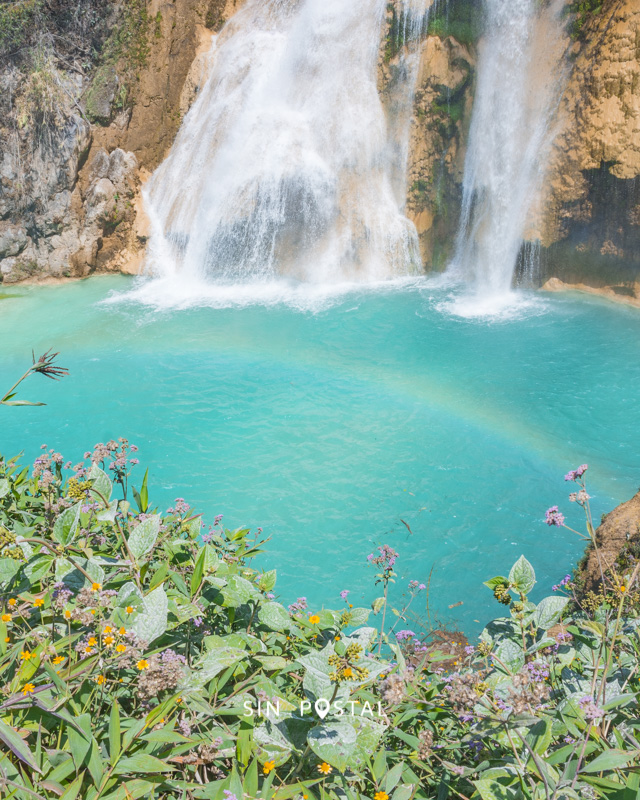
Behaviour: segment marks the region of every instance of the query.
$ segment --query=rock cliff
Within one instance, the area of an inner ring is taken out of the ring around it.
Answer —
[[[610,293],[632,298],[640,298],[640,4],[635,0],[606,0],[599,12],[588,15],[569,53],[570,73],[558,110],[555,138],[550,157],[546,189],[541,204],[543,211],[540,227],[542,244],[541,260],[542,282],[553,278],[547,288],[558,287],[558,280],[572,284],[580,283],[595,288],[607,288]]]
[[[136,272],[146,237],[139,193],[141,181],[165,155],[204,75],[202,55],[216,33],[242,0],[153,0],[148,4],[137,1],[118,6],[108,15],[95,12],[87,24],[101,24],[103,36],[89,45],[100,54],[93,60],[83,50],[86,37],[69,37],[65,47],[56,45],[61,33],[55,26],[36,39],[22,42],[27,57],[21,58],[0,40],[0,137],[0,279],[7,283],[44,276],[83,276],[95,270],[122,269]],[[57,25],[69,9],[54,9]]]

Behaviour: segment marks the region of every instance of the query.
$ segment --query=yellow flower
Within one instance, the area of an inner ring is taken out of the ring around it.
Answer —
[[[68,620],[72,618],[71,617],[72,615],[70,610],[66,609],[63,613],[64,618]]]
[[[83,649],[85,653],[90,655],[91,654],[95,651],[93,649],[91,646],[87,646]]]
[[[6,613],[2,615],[2,622],[7,622],[11,621],[13,615]]]
[[[374,793],[374,800],[389,800],[389,795],[385,792],[381,791]]]
[[[126,608],[126,612],[127,614],[131,614],[134,610],[132,606],[127,606]]]
[[[123,627],[121,627],[118,632],[121,635],[125,635],[126,633],[126,629]]]
[[[103,641],[106,646],[111,646],[114,642],[115,640],[113,636],[109,635],[110,636],[105,636]]]
[[[320,622],[320,617],[316,614],[314,614],[309,617],[309,622],[312,624],[316,624]]]
[[[318,765],[318,771],[324,775],[328,775],[332,772],[332,768],[328,763],[324,762],[322,764]]]
[[[115,649],[116,649],[116,652],[121,653],[125,652],[127,648],[126,647],[124,644],[118,644]]]
[[[626,592],[626,587],[625,585],[621,585],[620,588],[620,592],[622,592],[622,593]]]
[[[91,614],[94,615],[96,614],[96,609],[91,609]]]
[[[349,678],[353,677],[353,671],[351,667],[347,667],[343,670],[342,674],[344,678]]]
[[[35,607],[42,607],[44,604],[44,599],[40,598],[36,598],[38,599],[35,599],[34,604]]]
[[[32,683],[26,683],[22,690],[23,695],[25,696],[29,694],[34,692],[36,686]]]
[[[87,643],[88,643],[89,646],[93,646],[97,645],[97,638],[93,636],[89,638]]]
[[[149,664],[147,660],[145,659],[140,659],[137,663],[136,665],[138,670],[141,671],[149,668]]]
[[[266,776],[267,775],[274,769],[275,769],[275,761],[271,760],[273,761],[267,761],[263,766],[263,772]]]
[[[57,665],[63,662],[64,661],[64,657],[62,656],[56,656],[53,660],[52,664]]]
[[[177,699],[176,697],[176,704],[181,704],[183,702],[182,697],[178,697]]]
[[[5,643],[9,643],[10,641],[10,637],[5,637]]]
[[[99,675],[95,677],[95,682],[100,685],[104,684],[106,680],[105,676],[101,675]]]
[[[8,604],[10,607],[14,607],[16,605],[17,601],[15,598],[11,598],[10,600],[9,598]]]
[[[111,626],[108,625],[104,628],[103,633],[104,634],[110,634],[112,631],[113,630]]]
[[[101,590],[102,588],[102,584],[97,582],[93,582],[91,587],[91,591],[96,592]]]
[[[32,658],[32,653],[28,651],[22,651],[20,655],[21,659],[25,661],[27,661]]]

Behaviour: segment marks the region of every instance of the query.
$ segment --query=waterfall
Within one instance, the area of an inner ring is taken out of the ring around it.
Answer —
[[[376,82],[381,39],[387,8],[387,0],[249,0],[214,40],[209,77],[183,122],[171,152],[150,179],[143,196],[152,226],[147,265],[155,277],[176,278],[181,282],[228,284],[267,281],[281,276],[321,283],[351,280],[375,280],[416,272],[421,264],[415,227],[403,214],[405,191],[397,191],[397,160]],[[430,0],[400,0],[405,21],[423,17]]]
[[[536,0],[484,0],[486,30],[479,51],[476,91],[464,172],[461,218],[453,261],[448,270],[449,275],[468,283],[479,305],[508,302],[514,275],[530,213],[544,176],[545,156],[551,138],[550,125],[558,98],[563,75],[562,58],[564,43],[560,18],[561,0],[545,5]],[[528,238],[537,239],[534,231]]]

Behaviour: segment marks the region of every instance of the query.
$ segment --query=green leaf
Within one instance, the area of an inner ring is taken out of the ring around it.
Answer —
[[[37,582],[49,572],[54,562],[53,556],[41,553],[36,555],[25,565],[24,570],[25,575],[33,582]]]
[[[283,669],[291,662],[281,656],[277,656],[261,655],[259,654],[254,656],[254,657],[263,667],[267,672]]]
[[[89,714],[85,714],[80,716],[75,717],[74,721],[78,727],[67,726],[67,731],[69,743],[69,748],[77,771],[79,771],[83,765],[92,745],[91,726],[91,718]]]
[[[377,597],[372,603],[372,608],[374,615],[377,615],[385,604],[385,597]]]
[[[369,609],[358,607],[360,608],[349,609],[348,613],[349,615],[349,626],[358,627],[366,624],[370,614],[371,613]]]
[[[559,596],[550,596],[542,600],[538,605],[534,613],[534,621],[539,628],[546,631],[558,622],[566,605],[570,598]]]
[[[53,538],[61,544],[66,545],[70,544],[73,540],[77,531],[82,504],[82,501],[63,511],[56,519],[52,533]]]
[[[356,749],[356,732],[353,726],[346,722],[330,722],[316,727],[309,731],[307,739],[310,748],[321,760],[325,761],[341,772],[345,771],[350,757]]]
[[[404,766],[404,763],[400,762],[393,767],[387,774],[384,780],[383,787],[383,791],[388,794],[394,789],[401,779]]]
[[[280,603],[274,602],[267,602],[262,604],[258,612],[258,618],[260,622],[270,629],[276,631],[283,631],[289,629],[291,624],[291,619],[289,613]]]
[[[537,755],[541,755],[547,750],[552,740],[552,724],[550,719],[541,720],[529,729],[529,733],[526,737],[527,742]]]
[[[148,469],[147,467],[140,492],[133,486],[133,495],[139,510],[142,513],[146,513],[148,506],[148,489],[147,485],[148,479]]]
[[[591,773],[604,772],[624,767],[638,755],[638,751],[609,750],[596,757],[595,759],[582,767],[581,772]]]
[[[138,615],[131,626],[131,630],[142,640],[150,644],[167,630],[168,614],[168,598],[162,585],[156,588],[143,598],[143,612]]]
[[[78,569],[69,561],[63,558],[58,558],[56,561],[55,579],[64,583],[66,587],[77,593],[84,587],[89,585],[89,581],[82,572]],[[97,561],[76,556],[73,561],[83,568],[91,578],[92,582],[104,584],[105,572]]]
[[[120,751],[121,745],[120,720],[119,705],[116,699],[114,700],[111,709],[109,725],[109,744],[110,762],[112,766],[115,762],[116,758]]]
[[[256,596],[257,592],[255,587],[248,580],[236,575],[234,575],[229,578],[227,585],[222,590],[225,607],[232,608],[236,608],[247,603]]]
[[[76,778],[66,789],[62,795],[61,794],[60,800],[76,800],[81,790],[84,777],[85,773],[81,772]]]
[[[0,499],[4,497],[9,493],[10,489],[10,482],[6,479],[0,479]]]
[[[497,657],[512,674],[519,672],[523,667],[525,663],[525,655],[521,646],[516,642],[510,639],[504,639],[495,651]],[[500,662],[496,662],[496,667],[501,668]]]
[[[185,685],[190,688],[200,688],[206,683],[225,669],[235,664],[239,661],[248,658],[249,654],[246,651],[239,648],[222,646],[207,652],[196,666],[200,668],[196,670],[195,669]]]
[[[509,787],[504,786],[495,780],[487,779],[472,782],[483,800],[514,800],[517,796],[516,791]]]
[[[168,772],[172,771],[174,767],[159,759],[149,754],[140,753],[126,758],[122,758],[118,763],[114,770],[115,774],[139,773],[143,774]]]
[[[0,741],[13,752],[15,756],[36,772],[41,773],[35,758],[28,746],[19,734],[10,726],[0,720]]]
[[[536,581],[535,572],[529,561],[522,555],[510,570],[509,577],[509,581],[519,593],[526,595],[534,588]]]
[[[149,585],[149,589],[152,590],[162,583],[167,579],[169,571],[169,564],[165,560],[162,564],[158,570],[154,573]]]
[[[502,585],[506,585],[509,583],[509,579],[503,576],[497,576],[483,583],[483,584],[493,591],[497,586]]]
[[[108,505],[112,492],[112,482],[108,476],[97,464],[93,464],[88,474],[88,478],[92,481],[91,491],[99,495]]]
[[[138,559],[150,552],[156,542],[160,526],[160,515],[152,515],[135,527],[131,533],[128,540],[128,546],[134,558]]]
[[[0,585],[4,585],[8,584],[18,571],[21,565],[19,561],[11,558],[0,558]]]
[[[269,592],[275,587],[277,576],[277,571],[274,569],[263,573],[260,578],[259,582],[259,586],[260,590],[265,592]]]
[[[198,591],[202,582],[204,571],[205,557],[206,559],[206,552],[203,548],[196,562],[194,570],[192,574],[190,586],[190,594],[191,598],[194,598]]]

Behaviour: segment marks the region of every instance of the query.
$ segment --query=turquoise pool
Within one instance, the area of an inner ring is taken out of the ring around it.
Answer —
[[[97,442],[123,435],[139,446],[141,462],[150,467],[151,498],[166,508],[180,495],[211,519],[222,513],[227,526],[260,526],[272,537],[265,563],[279,568],[278,593],[287,603],[304,594],[312,607],[340,605],[339,591],[350,588],[353,603],[370,602],[376,595],[366,557],[377,544],[388,543],[400,552],[397,600],[411,578],[426,583],[432,567],[431,613],[473,631],[498,608],[481,581],[506,570],[522,552],[535,564],[544,592],[570,569],[581,552],[579,539],[543,524],[545,508],[558,502],[570,522],[580,524],[579,510],[568,502],[564,472],[586,461],[596,517],[632,495],[640,484],[639,364],[640,312],[581,295],[537,296],[522,312],[499,318],[464,319],[447,312],[444,292],[423,282],[314,295],[299,289],[282,302],[277,290],[252,301],[250,294],[181,308],[160,308],[130,300],[100,301],[132,288],[131,278],[103,277],[56,286],[9,288],[0,302],[0,379],[8,388],[34,351],[59,350],[71,376],[57,384],[35,376],[22,388],[22,398],[45,400],[46,408],[0,409],[0,452],[34,458],[43,442],[75,461]],[[425,612],[424,596],[415,611]]]

